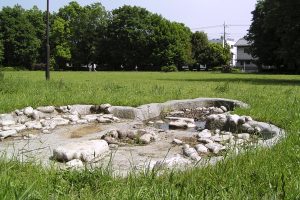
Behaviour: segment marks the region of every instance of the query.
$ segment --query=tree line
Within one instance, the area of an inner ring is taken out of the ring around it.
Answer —
[[[190,66],[204,64],[211,67],[223,65],[228,63],[230,59],[230,52],[229,47],[224,48],[219,44],[214,44],[209,42],[206,34],[202,32],[193,32],[182,23],[172,22],[164,18],[160,15],[152,13],[143,8],[134,6],[124,6],[109,12],[99,3],[95,3],[87,6],[82,6],[75,2],[70,2],[69,4],[61,8],[56,12],[51,13],[50,20],[51,67],[56,70],[73,69],[77,69],[81,66],[93,63],[98,65],[101,70],[133,70],[137,65],[140,70],[159,70],[163,66],[175,65],[179,68],[184,65]],[[32,9],[26,10],[19,5],[13,7],[3,7],[0,13],[0,65],[5,66],[15,66],[24,67],[28,69],[36,69],[44,65],[46,56],[46,37],[45,33],[46,27],[46,13],[40,10],[35,5]]]
[[[291,70],[300,72],[300,0],[261,0],[257,2],[254,12],[252,12],[253,16],[252,23],[250,27],[249,32],[246,38],[252,44],[251,49],[253,56],[258,58],[258,65],[267,65],[274,66],[284,71]]]

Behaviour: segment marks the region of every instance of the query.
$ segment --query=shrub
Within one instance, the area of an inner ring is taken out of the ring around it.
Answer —
[[[169,66],[165,66],[161,67],[161,71],[166,72],[174,72],[178,71],[177,67],[175,65],[171,65]]]

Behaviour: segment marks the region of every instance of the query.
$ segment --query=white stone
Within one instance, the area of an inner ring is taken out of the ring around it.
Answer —
[[[188,157],[189,157],[194,160],[199,161],[201,158],[196,150],[196,149],[190,147],[188,148],[183,147],[183,154]]]
[[[139,139],[139,141],[143,144],[149,144],[150,143],[153,136],[152,135],[147,133],[147,134],[142,135]]]
[[[164,160],[155,162],[154,167],[167,167],[167,168],[182,167],[187,166],[191,164],[191,161],[179,155],[176,155],[176,156],[169,158],[168,158]]]
[[[93,114],[89,115],[81,116],[81,119],[84,119],[88,121],[89,122],[95,122],[96,121],[99,116],[100,118],[100,115],[98,114]]]
[[[42,120],[40,121],[43,126],[48,128],[49,129],[54,129],[56,126],[65,125],[69,124],[69,120],[61,118],[62,117],[57,117],[47,120]]]
[[[198,141],[205,144],[209,143],[213,143],[213,141],[211,139],[207,138],[199,138]]]
[[[246,133],[240,133],[242,134],[237,134],[237,138],[245,140],[249,140],[250,138],[250,134]]]
[[[225,150],[226,148],[226,147],[220,144],[216,143],[209,143],[204,146],[206,147],[212,152],[215,154],[218,154],[221,150]]]
[[[215,113],[219,114],[224,113],[223,109],[219,108],[214,108],[213,111],[213,113]]]
[[[69,107],[69,112],[72,113],[76,111],[79,115],[86,115],[91,114],[91,109],[93,105],[73,105]]]
[[[15,120],[13,116],[14,115],[8,114],[0,114],[0,125],[5,126],[13,125],[15,124]]]
[[[72,122],[77,122],[79,120],[79,116],[77,115],[63,115],[62,117],[71,121]]]
[[[45,129],[41,131],[43,132],[41,133],[46,134],[51,134],[51,132],[49,130]]]
[[[10,129],[15,130],[18,132],[20,132],[26,129],[27,127],[25,125],[21,124],[15,124],[17,125],[13,125],[9,126]]]
[[[199,132],[197,136],[200,138],[208,138],[212,136],[211,132],[207,129],[202,130],[204,131]]]
[[[89,121],[82,119],[80,119],[76,121],[76,123],[81,124],[87,124],[88,122]]]
[[[165,122],[161,120],[159,120],[154,123],[158,124],[164,124]]]
[[[254,128],[250,125],[247,123],[245,123],[241,125],[240,128],[241,130],[247,132],[251,133],[254,132]]]
[[[84,166],[83,162],[81,160],[77,159],[74,159],[66,163],[67,166],[71,168],[79,168]]]
[[[97,118],[97,121],[100,123],[111,123],[114,121],[112,119],[106,118],[102,116],[101,116]]]
[[[235,114],[233,115],[228,115],[228,120],[231,126],[237,126],[238,124],[238,120],[239,122],[240,116]]]
[[[188,128],[188,123],[182,120],[178,120],[176,121],[172,121],[169,123],[169,127],[174,128],[178,128],[183,129]]]
[[[34,110],[32,114],[33,115],[31,115],[34,120],[39,120],[41,115],[41,112],[36,110]]]
[[[88,140],[90,141],[75,142],[67,144],[63,146],[57,147],[57,148],[53,150],[53,157],[59,161],[70,161],[74,159],[79,159],[82,161],[87,162],[92,160],[95,158],[103,156],[105,153],[109,151],[109,147],[107,142],[104,140]]]
[[[196,151],[199,153],[207,153],[208,152],[208,148],[206,147],[202,144],[199,144],[195,146]]]
[[[257,133],[261,133],[262,131],[263,130],[259,127],[258,126],[254,127],[254,132]]]
[[[42,129],[42,124],[38,121],[28,121],[30,122],[26,122],[25,125],[28,129]]]
[[[184,111],[173,111],[169,113],[171,116],[176,115],[180,115],[184,114]]]
[[[166,119],[168,119],[172,121],[183,121],[187,123],[194,123],[195,122],[194,119],[190,118],[175,117],[166,117]]]
[[[16,108],[15,112],[17,116],[21,116],[25,114],[21,111],[17,109]]]
[[[224,111],[222,112],[227,112],[227,108],[224,106],[219,107]]]
[[[176,139],[173,139],[172,143],[176,144],[177,145],[182,145],[184,143],[180,140],[175,138]]]
[[[23,109],[25,110],[23,111],[26,116],[31,116],[33,113],[34,109],[31,107],[27,107]]]
[[[17,133],[17,131],[15,130],[8,130],[6,131],[0,131],[0,137],[3,138],[4,138],[18,134]]]
[[[53,106],[47,106],[43,107],[38,107],[37,110],[44,113],[53,113],[55,111],[55,107]]]
[[[152,121],[148,121],[147,124],[149,125],[153,125],[155,123]]]

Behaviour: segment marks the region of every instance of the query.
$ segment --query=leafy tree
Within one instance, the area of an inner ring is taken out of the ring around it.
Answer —
[[[2,38],[0,34],[0,66],[1,66],[3,58],[5,57],[3,57],[4,55],[4,48]]]
[[[230,52],[230,48],[227,44],[224,49],[223,46],[221,44],[215,43],[209,43],[208,47],[205,51],[204,61],[207,66],[210,67],[214,67],[223,65],[227,65],[229,63],[231,56]]]
[[[252,43],[251,49],[253,56],[257,57],[260,64],[279,66],[283,65],[283,66],[296,69],[296,68],[300,69],[300,53],[298,50],[300,47],[300,39],[299,35],[300,31],[300,4],[298,0],[262,0],[257,3],[255,10],[252,12],[253,16],[252,23],[246,38]]]
[[[36,32],[35,28],[29,21],[24,10],[21,6],[17,5],[11,8],[9,7],[4,7],[0,13],[0,31],[3,35],[4,55],[4,60],[3,65],[20,66],[24,66],[30,68],[33,63],[35,63],[39,55],[37,50],[41,47],[41,42],[36,36]]]
[[[104,31],[102,31],[106,28],[108,21],[108,15],[103,6],[99,3],[97,3],[83,7],[82,7],[76,2],[71,2],[70,4],[60,9],[57,15],[66,22],[66,27],[69,31],[68,44],[66,43],[63,44],[64,46],[59,47],[60,53],[62,53],[66,56],[68,52],[67,48],[70,47],[71,55],[71,62],[75,65],[88,64],[91,62],[95,62],[96,58],[96,48],[100,46],[98,43],[104,36]]]
[[[192,43],[192,47],[193,57],[198,64],[205,64],[206,60],[205,59],[205,53],[209,45],[209,43],[208,39],[207,34],[203,32],[198,32],[198,31],[194,33],[193,32],[191,43]]]

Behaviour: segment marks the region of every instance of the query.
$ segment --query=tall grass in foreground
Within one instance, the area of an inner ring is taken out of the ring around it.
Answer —
[[[111,172],[103,169],[76,171],[60,171],[53,169],[45,169],[39,166],[0,159],[0,199],[300,199],[300,139],[299,135],[300,123],[300,76],[239,75],[206,73],[101,73],[53,73],[51,81],[47,83],[43,79],[43,74],[38,72],[17,72],[13,73],[5,73],[3,80],[0,80],[0,109],[2,113],[29,105],[35,106],[55,104],[53,105],[62,105],[79,103],[92,104],[110,103],[114,105],[128,105],[135,106],[152,102],[162,102],[167,100],[203,97],[221,97],[237,99],[250,104],[251,108],[246,110],[236,109],[235,113],[250,115],[256,119],[273,123],[287,130],[287,138],[271,149],[261,149],[249,151],[233,159],[229,159],[214,166],[182,172],[166,172],[158,176],[156,172],[150,172],[146,174],[130,174],[127,178],[111,177]]]

